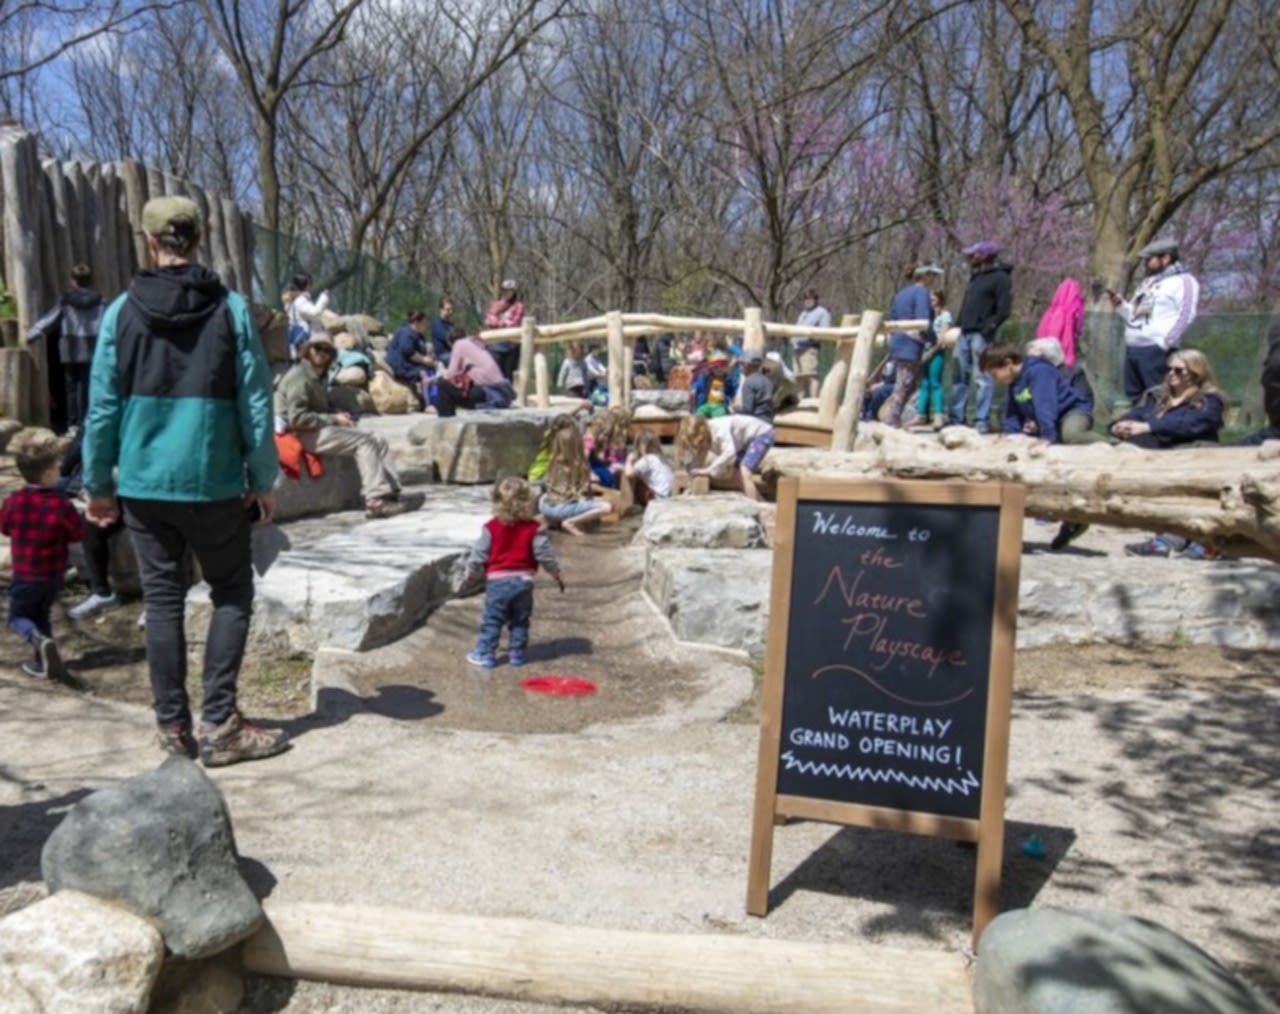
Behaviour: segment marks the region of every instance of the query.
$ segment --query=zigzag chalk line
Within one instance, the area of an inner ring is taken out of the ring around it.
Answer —
[[[963,780],[952,778],[943,779],[931,776],[913,776],[900,771],[855,767],[849,764],[836,764],[799,760],[789,750],[780,755],[787,769],[803,774],[842,778],[855,781],[896,782],[915,788],[942,792],[949,795],[958,793],[967,797],[971,791],[979,788],[980,784],[972,770],[966,770]]]

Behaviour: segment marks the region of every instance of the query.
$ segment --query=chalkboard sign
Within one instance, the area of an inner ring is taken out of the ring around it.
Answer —
[[[1000,846],[987,847],[992,836],[1003,838],[1004,791],[1023,493],[1021,487],[997,484],[891,482],[861,483],[790,479],[780,483],[769,638],[764,695],[749,910],[762,915],[767,902],[768,862],[774,821],[792,816],[942,835],[979,843],[979,900],[998,891]]]

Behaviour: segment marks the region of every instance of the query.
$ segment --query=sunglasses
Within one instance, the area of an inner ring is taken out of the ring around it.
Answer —
[[[1182,366],[1171,366],[1167,368],[1166,373],[1181,376],[1185,376],[1189,374],[1188,369]]]

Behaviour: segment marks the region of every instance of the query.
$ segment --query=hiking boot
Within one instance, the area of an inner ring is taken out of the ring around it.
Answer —
[[[508,664],[514,667],[522,667],[525,663],[525,651],[518,649],[510,649],[508,657]]]
[[[230,717],[220,725],[212,727],[202,723],[199,745],[200,758],[205,767],[220,767],[246,761],[267,758],[280,753],[289,748],[289,738],[283,730],[263,728],[246,720],[238,711],[233,711]]]
[[[57,645],[53,638],[37,634],[37,639],[35,647],[40,659],[41,668],[44,676],[54,679],[64,678],[65,672]]]
[[[482,653],[476,650],[472,650],[467,653],[466,660],[471,664],[484,669],[493,669],[497,666],[495,656],[491,653]]]
[[[199,752],[199,748],[190,726],[183,722],[166,723],[157,726],[157,743],[163,751],[171,755],[182,756],[195,761]]]
[[[1130,544],[1125,547],[1125,555],[1139,557],[1169,557],[1172,551],[1170,545],[1158,535],[1140,543]]]
[[[391,499],[376,499],[367,501],[365,515],[367,519],[383,519],[397,516],[405,511],[405,507],[400,501]]]
[[[1088,530],[1089,525],[1068,522],[1064,522],[1050,544],[1050,549],[1054,551],[1060,551],[1083,535]]]
[[[104,596],[96,593],[91,593],[88,598],[78,605],[68,610],[68,617],[74,620],[83,620],[104,612],[118,607],[120,603],[117,596],[113,593]]]

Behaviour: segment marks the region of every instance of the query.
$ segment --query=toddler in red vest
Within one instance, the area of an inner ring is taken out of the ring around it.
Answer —
[[[467,654],[468,662],[486,669],[495,668],[498,644],[503,626],[509,627],[509,662],[513,667],[524,664],[533,604],[533,583],[539,564],[553,577],[563,593],[565,585],[547,533],[535,518],[537,511],[536,497],[529,483],[522,478],[509,477],[499,480],[494,489],[494,517],[485,524],[481,535],[468,556],[464,583],[470,583],[483,569],[487,583],[485,605],[476,648]]]

